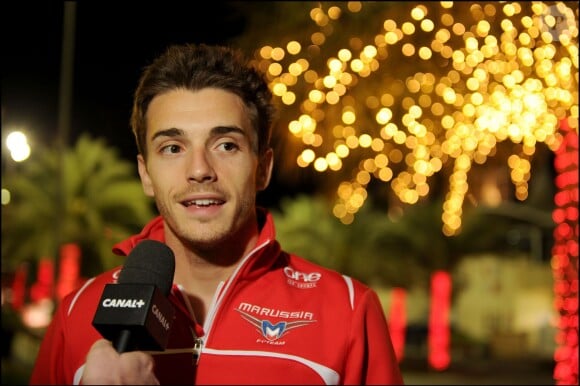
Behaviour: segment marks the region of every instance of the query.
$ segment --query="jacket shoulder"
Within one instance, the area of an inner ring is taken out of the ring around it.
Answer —
[[[64,297],[60,304],[61,312],[63,312],[68,316],[75,314],[81,315],[86,315],[86,312],[94,312],[104,289],[105,285],[115,282],[122,267],[116,267],[116,268],[109,270],[89,279],[81,286]]]
[[[289,253],[288,265],[285,268],[284,273],[288,280],[307,281],[318,281],[317,285],[326,289],[326,291],[346,291],[352,302],[354,297],[359,298],[364,293],[372,290],[369,286],[356,279],[332,269],[328,268],[299,256]]]

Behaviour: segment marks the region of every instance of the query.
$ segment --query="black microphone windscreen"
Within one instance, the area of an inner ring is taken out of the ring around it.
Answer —
[[[173,251],[164,243],[154,240],[147,239],[140,242],[134,247],[127,257],[118,279],[119,284],[155,284],[165,296],[169,295],[173,282],[175,266],[175,259]]]
[[[113,342],[113,346],[119,353],[136,350],[165,350],[173,320],[175,311],[168,297],[173,283],[175,264],[175,257],[171,249],[163,243],[155,240],[143,240],[136,245],[129,254],[123,267],[120,272],[117,282],[106,284],[94,317],[92,324],[103,337]]]

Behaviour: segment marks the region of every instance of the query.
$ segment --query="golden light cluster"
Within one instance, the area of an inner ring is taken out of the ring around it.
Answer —
[[[517,199],[527,199],[532,157],[539,142],[555,151],[561,140],[559,122],[566,118],[569,126],[578,132],[578,7],[576,3],[512,2],[427,2],[423,4],[400,2],[342,2],[338,3],[318,3],[309,11],[313,29],[301,40],[289,40],[282,46],[264,45],[257,54],[258,64],[268,75],[272,91],[293,115],[288,118],[288,130],[296,141],[296,163],[303,168],[311,167],[320,173],[352,168],[352,177],[339,183],[333,213],[344,223],[350,223],[367,198],[372,178],[389,184],[401,203],[414,204],[430,193],[430,178],[445,168],[449,169],[448,188],[442,210],[443,233],[452,236],[460,231],[463,204],[469,188],[468,176],[471,167],[499,154],[498,148],[508,143],[506,160]]]

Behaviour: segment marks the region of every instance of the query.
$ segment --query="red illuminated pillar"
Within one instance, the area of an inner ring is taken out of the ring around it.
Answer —
[[[53,260],[49,258],[44,258],[40,260],[38,265],[37,280],[31,288],[30,295],[32,301],[37,302],[44,299],[51,298],[53,294],[54,276],[54,267]]]
[[[398,362],[402,361],[404,355],[405,337],[407,320],[406,311],[406,290],[403,288],[393,288],[391,295],[391,302],[389,314],[389,327],[391,339]]]
[[[56,291],[57,299],[60,300],[66,295],[77,287],[79,283],[79,268],[81,253],[79,246],[72,243],[62,245],[61,250],[60,271]]]
[[[566,385],[578,385],[578,290],[578,207],[579,203],[578,184],[578,167],[579,163],[578,144],[578,133],[569,127],[567,120],[563,119],[560,126],[563,141],[555,153],[554,165],[557,173],[555,181],[557,192],[554,197],[555,207],[552,216],[555,223],[554,240],[551,263],[554,281],[554,306],[558,313],[559,317],[556,336],[556,349],[554,354],[555,366],[553,376],[557,384]]]
[[[450,353],[450,330],[449,321],[451,297],[451,291],[452,287],[450,274],[445,271],[435,271],[431,276],[431,296],[428,331],[428,362],[431,367],[436,370],[444,370],[449,366],[451,358]]]
[[[26,284],[28,271],[28,267],[26,263],[22,263],[17,267],[15,274],[12,284],[11,289],[12,290],[11,297],[11,304],[14,309],[18,311],[21,310],[24,305],[26,296]]]

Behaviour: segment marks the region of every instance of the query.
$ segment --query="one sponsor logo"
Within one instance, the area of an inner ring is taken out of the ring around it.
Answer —
[[[117,299],[105,298],[102,303],[102,307],[113,308],[140,308],[144,306],[145,302],[141,299]]]
[[[255,327],[260,334],[262,338],[258,338],[255,342],[276,345],[284,345],[285,341],[280,340],[287,332],[295,328],[305,326],[315,322],[313,313],[305,311],[287,311],[262,307],[242,302],[236,310],[241,314],[242,318]],[[267,319],[260,318],[260,316],[267,316],[287,319],[277,322],[273,322]]]
[[[163,326],[166,331],[168,331],[170,327],[169,324],[164,316],[155,304],[153,304],[152,308],[152,312],[160,323]]]
[[[322,275],[321,273],[317,272],[306,273],[295,270],[292,267],[288,266],[283,269],[285,275],[287,279],[288,284],[297,288],[305,289],[312,288],[316,287],[316,283],[321,279]]]

